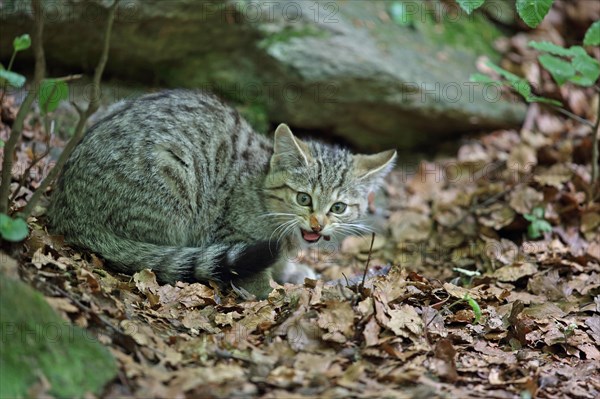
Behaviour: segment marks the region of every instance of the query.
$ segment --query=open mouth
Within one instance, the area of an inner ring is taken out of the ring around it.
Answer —
[[[309,243],[315,243],[319,241],[321,237],[325,238],[323,239],[329,242],[330,238],[329,236],[325,236],[318,233],[306,231],[302,229],[301,228],[301,233],[304,240]]]

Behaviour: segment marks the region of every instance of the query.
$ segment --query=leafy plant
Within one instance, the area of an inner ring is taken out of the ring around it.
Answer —
[[[474,313],[475,317],[474,320],[474,324],[478,324],[480,321],[482,314],[481,308],[480,307],[478,303],[475,299],[471,298],[469,294],[465,294],[463,298],[463,300],[467,302],[471,308]]]
[[[516,9],[519,16],[529,27],[534,28],[538,26],[547,14],[551,8],[554,0],[516,0]],[[468,14],[470,14],[483,5],[486,0],[456,0],[460,7]]]
[[[590,87],[595,85],[600,75],[600,63],[594,58],[581,46],[573,46],[566,48],[546,41],[542,42],[530,41],[529,46],[541,52],[538,59],[543,68],[549,72],[555,82],[560,86],[568,83],[583,87]],[[499,75],[500,79],[494,79],[479,73],[471,75],[471,81],[487,84],[495,84],[509,87],[522,96],[525,101],[529,103],[533,102],[547,104],[562,114],[591,128],[592,140],[592,168],[590,188],[587,193],[588,201],[593,201],[598,192],[599,184],[599,169],[598,132],[600,125],[600,102],[598,106],[597,118],[595,122],[585,119],[565,109],[560,101],[535,94],[530,84],[527,80],[512,73],[489,61],[486,65]],[[585,34],[584,45],[600,45],[600,21],[595,21]],[[596,85],[596,90],[600,95],[600,89]]]
[[[13,44],[13,50],[7,69],[0,63],[0,82],[3,92],[5,91],[8,85],[16,88],[20,88],[25,84],[26,78],[22,75],[11,71],[17,53],[28,49],[31,45],[31,38],[27,33],[14,39]]]
[[[552,227],[548,221],[543,218],[545,213],[544,208],[540,207],[535,207],[530,214],[525,214],[524,218],[530,222],[528,229],[528,236],[532,239],[536,239],[541,237],[544,232],[550,232],[552,229]]]
[[[41,84],[38,99],[41,111],[43,115],[55,111],[62,100],[68,99],[68,86],[66,82],[58,79],[45,79]]]
[[[538,57],[541,65],[550,73],[557,84],[562,85],[567,82],[586,87],[593,86],[600,75],[600,63],[595,59],[587,54],[584,48],[580,46],[573,46],[567,49],[549,42],[540,42],[530,41],[529,46],[548,54],[543,54]],[[588,32],[593,29],[591,27]]]
[[[23,219],[18,217],[12,218],[6,214],[0,212],[0,235],[4,240],[13,242],[17,242],[21,241],[26,238],[29,232],[27,224]]]
[[[49,114],[55,110],[60,102],[68,97],[67,81],[81,76],[75,75],[54,79],[45,79],[45,60],[43,48],[43,32],[44,24],[42,2],[31,0],[34,24],[33,29],[33,40],[26,34],[14,39],[12,56],[6,70],[0,65],[0,83],[2,87],[1,103],[6,92],[7,84],[18,88],[25,83],[25,78],[10,71],[17,53],[32,47],[35,60],[34,75],[26,96],[20,106],[10,130],[9,138],[6,142],[0,141],[4,156],[2,161],[0,185],[0,235],[4,240],[16,242],[25,239],[28,234],[27,218],[50,184],[55,179],[73,150],[83,135],[87,120],[98,109],[100,101],[100,83],[108,58],[108,53],[112,28],[119,0],[114,0],[108,11],[105,31],[102,46],[102,52],[94,73],[91,98],[86,109],[75,106],[79,114],[79,119],[73,136],[59,157],[54,167],[40,183],[24,208],[14,218],[10,214],[12,201],[11,192],[13,154],[23,131],[25,119],[36,98],[39,103],[46,127],[46,133],[51,134]],[[32,166],[50,152],[46,151],[39,157],[35,155],[24,175],[28,174]]]

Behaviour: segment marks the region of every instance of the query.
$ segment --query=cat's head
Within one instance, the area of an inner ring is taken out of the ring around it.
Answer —
[[[386,174],[392,169],[396,158],[396,151],[391,150],[371,155],[355,155],[344,149],[315,142],[304,142],[293,135],[287,125],[281,124],[276,130],[274,140],[274,152],[271,158],[269,171],[265,183],[265,197],[269,217],[276,227],[272,238],[279,239],[288,236],[295,238],[299,243],[305,242],[310,244],[336,237],[368,233],[370,229],[366,223],[369,194],[378,188]]]

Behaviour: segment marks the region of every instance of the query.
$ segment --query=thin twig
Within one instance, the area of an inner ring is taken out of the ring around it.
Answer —
[[[32,146],[33,159],[26,169],[22,174],[17,187],[14,191],[10,199],[11,204],[15,200],[24,184],[26,179],[30,176],[31,171],[36,164],[49,155],[51,149],[50,145],[53,134],[53,129],[50,129],[46,137],[45,141],[46,149],[41,155],[37,156],[35,149],[36,143],[34,142]]]
[[[360,286],[359,285],[361,292],[364,288],[364,286],[369,266],[371,259],[372,253],[375,237],[375,233],[372,233],[372,236],[369,251],[368,256],[365,267]]]
[[[111,6],[108,13],[104,37],[103,49],[100,58],[96,67],[92,83],[92,94],[87,109],[84,111],[78,109],[79,115],[79,119],[73,136],[61,154],[55,165],[33,194],[30,200],[22,211],[22,216],[25,218],[30,215],[37,203],[45,192],[48,187],[56,178],[76,146],[83,136],[87,120],[99,108],[100,102],[100,86],[101,78],[107,62],[110,45],[110,40],[116,9],[120,0],[115,0]]]
[[[40,0],[32,0],[31,4],[33,13],[34,25],[32,41],[32,45],[35,59],[35,64],[34,77],[29,91],[18,112],[14,122],[12,128],[9,138],[4,147],[4,157],[2,167],[0,187],[0,213],[8,213],[10,204],[9,200],[14,151],[23,129],[25,119],[37,95],[41,82],[45,75],[46,64],[43,46],[43,32],[44,20],[41,2]]]
[[[590,121],[575,114],[561,107],[551,104],[542,104],[548,106],[553,109],[574,120],[591,128],[594,128],[594,124]]]
[[[84,76],[81,74],[70,74],[72,75],[67,75],[62,77],[54,78],[53,78],[50,80],[57,81],[68,82],[81,79]]]
[[[592,129],[592,157],[591,192],[592,194],[589,202],[593,201],[599,193],[600,184],[599,179],[599,152],[598,147],[600,144],[600,139],[598,134],[600,125],[600,91],[596,99],[598,100],[597,109],[596,121]]]

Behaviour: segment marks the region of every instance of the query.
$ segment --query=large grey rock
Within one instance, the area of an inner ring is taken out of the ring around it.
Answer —
[[[122,0],[116,21],[107,73],[114,77],[164,86],[201,87],[216,91],[239,104],[252,123],[264,129],[270,124],[286,122],[296,129],[307,129],[344,139],[367,151],[387,147],[412,148],[467,131],[514,126],[520,122],[524,113],[523,106],[499,100],[497,91],[471,85],[469,78],[480,55],[497,58],[490,44],[499,35],[492,24],[481,16],[456,19],[456,15],[445,13],[439,3],[433,3],[443,22],[431,23],[432,13],[416,7],[422,2],[407,2],[413,20],[412,26],[401,26],[391,21],[389,10],[397,2],[364,0],[315,2],[274,0],[254,1],[205,2],[194,0]],[[47,1],[46,50],[49,65],[59,72],[90,71],[95,64],[101,47],[106,1],[97,0]],[[29,10],[18,2],[6,2],[2,5],[0,45],[0,57],[7,59],[11,38],[30,29]],[[23,53],[16,65],[22,65]]]

